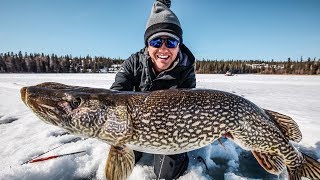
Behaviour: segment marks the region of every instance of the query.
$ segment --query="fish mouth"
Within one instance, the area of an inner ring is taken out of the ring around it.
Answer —
[[[41,92],[41,88],[42,90],[44,88],[31,86],[29,87],[22,87],[20,90],[21,95],[21,99],[27,107],[28,107],[42,120],[47,123],[55,125],[58,125],[58,121],[59,117],[57,111],[52,102],[48,101],[48,99],[46,98],[41,98],[41,96],[48,92]]]
[[[37,105],[36,101],[37,101],[34,97],[33,95],[36,94],[31,91],[30,93],[30,88],[28,87],[22,87],[20,91],[21,97],[21,99],[26,106],[30,108],[34,111],[35,110],[37,106],[35,105]]]
[[[27,87],[22,87],[20,91],[21,95],[21,100],[27,105],[26,101],[27,97],[26,99],[27,90]]]

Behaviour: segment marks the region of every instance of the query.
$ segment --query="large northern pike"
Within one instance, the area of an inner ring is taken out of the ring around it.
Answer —
[[[124,179],[129,176],[134,165],[134,157],[133,150],[157,154],[174,154],[191,151],[206,146],[222,136],[232,139],[243,148],[251,150],[254,156],[263,168],[270,173],[279,174],[285,169],[287,169],[290,180],[300,179],[302,177],[307,177],[313,179],[320,179],[320,163],[308,156],[300,152],[288,140],[299,142],[302,136],[297,124],[289,117],[273,111],[262,109],[246,99],[237,95],[221,91],[204,89],[190,89],[162,90],[150,92],[125,92],[94,88],[72,86],[56,83],[47,82],[34,86],[21,88],[21,96],[24,103],[39,117],[46,122],[63,128],[72,133],[97,138],[111,145],[106,166],[106,179]]]

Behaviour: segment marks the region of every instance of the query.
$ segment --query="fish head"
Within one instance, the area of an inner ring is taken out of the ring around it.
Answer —
[[[114,91],[105,89],[93,88],[74,86],[70,86],[58,83],[48,82],[34,86],[24,87],[21,90],[21,99],[39,118],[45,122],[65,129],[71,133],[100,139],[110,144],[119,144],[119,142],[128,137],[127,135],[132,131],[128,123],[128,117],[126,111],[126,106],[122,106],[116,103],[116,99],[113,97]]]

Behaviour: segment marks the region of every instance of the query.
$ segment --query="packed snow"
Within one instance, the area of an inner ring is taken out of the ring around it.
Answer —
[[[25,179],[29,180],[40,179],[104,179],[104,170],[107,156],[110,146],[96,139],[80,137],[66,133],[65,131],[52,125],[46,124],[38,119],[23,103],[20,99],[20,89],[24,86],[35,85],[46,81],[57,82],[72,85],[105,88],[109,88],[114,80],[115,74],[0,74],[0,156],[1,160],[0,167],[0,179]],[[294,144],[298,149],[320,161],[320,95],[320,76],[259,75],[237,75],[233,76],[215,75],[203,75],[197,74],[197,88],[216,89],[234,93],[250,100],[262,108],[273,110],[290,116],[297,122],[303,135],[302,142]],[[242,149],[230,140],[222,139],[223,145],[217,142],[198,150],[188,153],[190,160],[189,166],[184,175],[178,179],[183,180],[232,179],[286,179],[287,175],[285,171],[278,176],[269,174],[259,165],[250,152]],[[129,179],[131,180],[156,178],[153,172],[152,161],[152,155],[144,155],[135,167]],[[38,156],[39,158],[79,151],[86,151],[84,152],[36,163],[23,163]]]

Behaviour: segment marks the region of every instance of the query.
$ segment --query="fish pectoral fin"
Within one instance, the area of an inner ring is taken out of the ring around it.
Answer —
[[[273,111],[265,109],[264,110],[266,113],[267,114],[272,117],[272,118],[279,126],[281,130],[289,140],[291,140],[295,142],[300,142],[302,138],[302,134],[296,122],[290,117],[286,115]]]
[[[272,174],[276,174],[277,175],[281,173],[285,168],[284,159],[276,154],[266,153],[262,152],[252,151],[253,154],[256,159],[263,168],[267,171]]]
[[[133,150],[125,146],[111,146],[108,157],[105,170],[106,180],[125,180],[131,173],[133,169],[134,165],[135,158]]]

